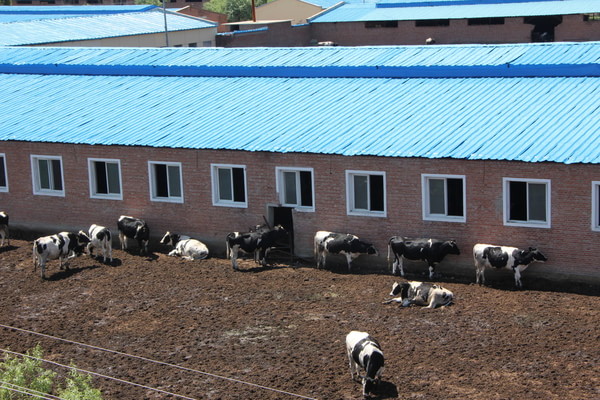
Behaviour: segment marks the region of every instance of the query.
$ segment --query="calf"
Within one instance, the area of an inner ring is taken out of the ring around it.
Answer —
[[[384,304],[395,302],[401,303],[404,308],[413,304],[422,306],[426,306],[426,308],[435,308],[439,306],[445,306],[451,304],[453,300],[453,293],[449,290],[434,284],[415,281],[402,283],[400,284],[394,282],[390,296],[397,296],[398,294],[401,296],[385,301]]]
[[[119,234],[119,238],[122,250],[127,250],[127,238],[131,238],[137,240],[140,251],[140,255],[148,254],[148,244],[150,233],[149,227],[144,220],[128,216],[120,216],[117,223]]]
[[[359,380],[361,377],[363,387],[363,396],[367,396],[379,382],[384,368],[384,356],[381,348],[378,342],[366,332],[352,331],[346,336],[346,348],[352,380]],[[360,376],[360,370],[365,370],[365,376]]]
[[[1,241],[0,246],[4,246],[5,238],[7,242],[7,245],[10,245],[9,232],[9,217],[7,213],[3,211],[1,212],[0,213],[0,235]]]
[[[181,235],[167,231],[159,243],[172,246],[175,248],[167,255],[172,256],[179,256],[187,260],[201,260],[207,258],[209,252],[207,246],[203,243],[195,239],[193,239],[187,236]]]
[[[459,255],[460,253],[458,246],[454,240],[445,241],[437,239],[427,238],[410,238],[395,236],[389,239],[388,244],[388,263],[390,259],[390,254],[393,254],[394,258],[392,273],[397,276],[398,272],[404,277],[403,264],[403,259],[428,261],[429,269],[429,278],[432,279],[434,275],[435,266],[442,261],[447,254],[452,254]]]
[[[281,225],[277,225],[273,229],[263,228],[254,231],[242,233],[238,232],[229,233],[226,238],[227,257],[232,259],[232,265],[235,270],[240,270],[237,261],[240,250],[246,253],[254,253],[254,259],[266,267],[266,257],[269,251],[279,243],[287,238],[287,231]]]
[[[484,271],[486,267],[501,269],[501,268],[512,269],[514,274],[515,284],[517,288],[522,288],[521,277],[521,272],[525,270],[530,264],[536,261],[541,262],[547,261],[547,259],[538,249],[530,247],[526,250],[520,249],[515,247],[490,245],[486,244],[476,244],[473,248],[473,254],[476,271],[476,283],[484,285],[485,283]]]
[[[314,252],[317,268],[325,268],[327,254],[341,254],[345,255],[347,260],[348,270],[352,271],[352,261],[362,254],[377,255],[379,254],[372,244],[360,240],[356,235],[337,233],[326,231],[319,231],[315,234],[314,241]]]
[[[62,261],[71,255],[75,256],[83,246],[86,246],[90,241],[89,237],[81,230],[77,233],[67,232],[61,232],[57,234],[38,238],[34,241],[33,248],[33,254],[34,272],[40,265],[42,279],[45,279],[45,268],[47,260],[59,259],[61,270],[64,265],[68,270],[68,266]]]
[[[88,232],[90,240],[86,248],[87,252],[90,256],[93,256],[93,248],[100,248],[102,252],[103,258],[103,262],[106,263],[108,257],[112,264],[112,236],[110,231],[108,228],[94,224],[93,223],[90,227]]]

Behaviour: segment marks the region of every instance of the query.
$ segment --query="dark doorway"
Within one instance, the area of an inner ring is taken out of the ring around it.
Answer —
[[[562,23],[562,16],[538,16],[534,17],[524,17],[524,23],[533,25],[534,27],[531,33],[531,42],[553,42],[555,39],[555,27]]]
[[[277,246],[277,250],[281,252],[290,256],[290,261],[292,261],[294,253],[294,234],[293,217],[292,212],[293,208],[289,207],[271,207],[271,211],[272,221],[273,226],[277,225],[281,225],[288,233],[288,239],[286,242],[278,243]]]

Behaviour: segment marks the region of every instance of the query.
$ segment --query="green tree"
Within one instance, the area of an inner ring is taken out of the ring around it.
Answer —
[[[161,0],[135,0],[135,4],[138,5],[145,5],[143,4],[153,5],[157,6],[162,7],[163,4]]]
[[[210,0],[208,3],[204,4],[204,8],[210,11],[226,14],[229,22],[252,20],[252,0]],[[255,0],[255,7],[267,3],[267,0]]]

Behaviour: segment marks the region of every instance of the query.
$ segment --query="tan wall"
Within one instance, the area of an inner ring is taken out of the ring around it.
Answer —
[[[94,40],[70,41],[50,44],[56,47],[76,47],[80,46],[85,47],[165,47],[166,39],[164,33],[124,36]],[[212,42],[210,47],[214,47],[216,42],[216,35],[217,27],[213,28],[208,28],[192,30],[168,32],[169,47],[173,47],[177,45],[184,47],[188,47],[190,43],[197,43],[197,47],[203,47],[203,42],[208,41]],[[47,43],[42,46],[48,46]]]
[[[6,156],[10,193],[0,193],[0,207],[10,215],[12,225],[31,228],[50,228],[54,231],[86,228],[93,223],[105,225],[115,231],[118,215],[127,214],[147,219],[155,238],[168,230],[192,235],[206,241],[214,252],[223,254],[225,236],[229,231],[243,230],[262,221],[269,204],[276,205],[278,201],[275,189],[275,166],[312,167],[315,172],[315,212],[294,212],[297,254],[311,257],[313,232],[321,229],[353,233],[374,243],[381,252],[380,265],[384,264],[387,240],[392,235],[455,238],[462,252],[461,256],[451,256],[437,269],[444,275],[452,275],[452,268],[466,268],[470,275],[472,263],[471,248],[477,242],[540,248],[550,260],[545,264],[534,264],[526,272],[554,276],[569,274],[600,282],[600,232],[591,231],[591,181],[600,180],[600,166],[492,161],[473,161],[436,159],[365,157],[273,153],[141,148],[113,146],[91,146],[38,143],[2,142],[2,151]],[[551,179],[552,226],[548,229],[504,226],[502,215],[502,177]],[[455,174],[466,175],[467,223],[459,223],[426,221],[422,220],[421,173]],[[345,169],[386,171],[387,217],[346,216]],[[231,163],[247,165],[248,209],[212,206],[210,172],[210,163]],[[150,201],[147,163],[149,160],[182,162],[184,204]],[[90,199],[87,161],[88,157],[121,159],[123,200]],[[66,197],[32,195],[30,154],[63,156]],[[419,268],[425,271],[426,267],[419,263]],[[362,257],[363,262],[373,262]]]
[[[301,24],[306,23],[306,19],[322,11],[322,8],[314,5],[297,0],[278,0],[262,5],[256,8],[256,15],[258,20],[291,20],[293,24]]]

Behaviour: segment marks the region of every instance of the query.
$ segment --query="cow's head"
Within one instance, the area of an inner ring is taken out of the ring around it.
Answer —
[[[529,251],[534,260],[539,262],[543,262],[547,261],[547,259],[537,248],[529,247]]]
[[[378,256],[378,252],[376,249],[371,243],[365,242],[361,240],[356,237],[353,238],[351,242],[351,251],[354,253],[358,253],[372,255]]]
[[[145,240],[145,241],[149,240],[150,230],[149,232],[149,228],[145,223],[143,224],[138,224],[136,227],[136,232],[134,236],[134,239],[139,240]]]
[[[453,240],[446,241],[444,244],[445,249],[446,248],[448,254],[460,255],[460,251],[457,245],[455,240],[451,239]]]
[[[83,246],[87,245],[91,241],[88,235],[84,232],[80,230],[77,234],[76,238],[77,240],[77,245],[79,246]]]
[[[396,282],[393,285],[392,290],[389,295],[392,296],[398,296],[404,299],[408,296],[408,291],[410,287],[410,283],[406,282],[400,284]]]
[[[168,230],[160,241],[161,244],[170,245],[175,246],[176,244],[179,240],[179,235],[178,235],[174,233],[170,233]]]
[[[363,378],[363,395],[367,395],[369,393],[373,393],[375,386],[379,383],[380,377],[383,371],[384,365],[384,357],[382,353],[378,351],[374,351],[370,354],[365,356],[364,362],[365,364],[365,370],[366,374]]]

